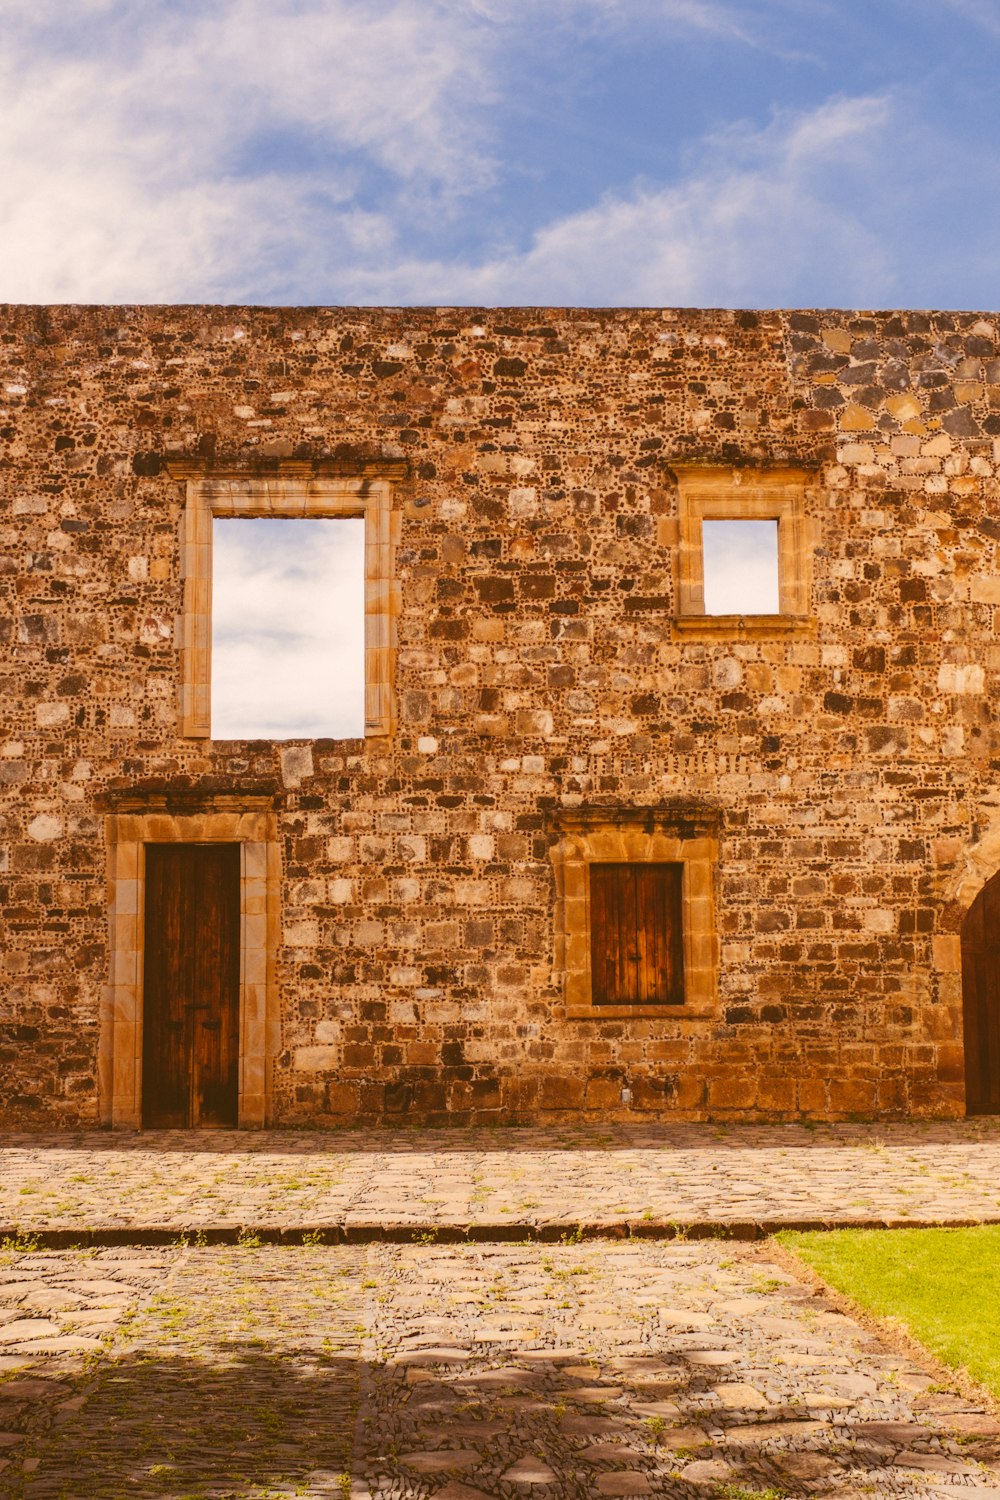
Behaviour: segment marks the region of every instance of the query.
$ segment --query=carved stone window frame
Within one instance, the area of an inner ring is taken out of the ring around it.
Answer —
[[[396,630],[400,597],[393,559],[399,535],[400,515],[393,508],[393,485],[387,477],[247,477],[191,476],[179,468],[175,476],[186,480],[186,499],[181,525],[181,564],[183,596],[179,733],[188,738],[211,738],[212,526],[214,517],[363,518],[365,525],[365,601],[364,605],[365,707],[365,738],[392,735],[396,720],[395,681]]]
[[[116,1128],[140,1130],[142,1121],[143,1000],[145,893],[145,845],[153,843],[240,843],[240,947],[238,1127],[263,1127],[269,1119],[273,1062],[280,1046],[280,1022],[276,975],[276,954],[280,939],[280,856],[274,810],[226,805],[222,797],[209,809],[179,813],[160,808],[126,809],[107,815],[110,947],[110,980],[102,1010],[98,1067],[101,1122]]]
[[[550,849],[556,884],[554,977],[562,987],[566,1019],[617,1020],[632,1018],[669,1020],[706,1018],[717,1014],[719,943],[716,929],[714,884],[717,860],[719,815],[715,809],[692,809],[684,805],[679,808],[643,809],[580,808],[558,812],[552,821],[561,835]],[[591,925],[589,869],[594,863],[681,863],[685,1003],[611,1006],[593,1004],[591,973]]]
[[[816,622],[811,615],[812,549],[806,506],[807,489],[817,481],[814,472],[792,467],[757,469],[678,464],[671,467],[677,478],[679,502],[678,543],[675,554],[675,578],[677,613],[673,622],[675,633],[698,638],[741,635],[760,636],[813,633]],[[777,522],[779,610],[776,614],[705,614],[702,524],[705,520],[773,520]]]

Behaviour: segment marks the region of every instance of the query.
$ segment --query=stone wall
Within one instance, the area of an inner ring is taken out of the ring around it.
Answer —
[[[109,991],[108,829],[113,813],[135,796],[209,806],[218,796],[271,798],[280,854],[279,1033],[269,1065],[268,1117],[276,1124],[618,1116],[748,1117],[961,1114],[964,1102],[959,926],[964,908],[1000,863],[996,725],[1000,424],[1000,333],[996,319],[975,314],[441,309],[6,308],[0,318],[0,1120],[72,1126],[109,1118],[97,1071]],[[360,742],[220,743],[178,734],[183,474],[390,476],[399,523],[395,733]],[[566,809],[661,808],[686,798],[715,817],[716,1000],[709,1014],[568,1018],[557,963],[555,845]],[[803,630],[693,637],[676,628],[679,463],[753,472],[773,465],[805,469],[812,604]]]

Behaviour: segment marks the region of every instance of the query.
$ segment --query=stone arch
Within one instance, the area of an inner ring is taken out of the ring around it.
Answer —
[[[956,924],[971,907],[981,890],[1000,869],[1000,807],[981,809],[984,825],[975,841],[964,844],[953,867],[943,895],[956,913]]]

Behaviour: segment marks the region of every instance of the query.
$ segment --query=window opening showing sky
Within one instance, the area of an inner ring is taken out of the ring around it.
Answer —
[[[778,552],[777,520],[706,520],[702,522],[702,544],[706,614],[775,614],[779,612]]]
[[[221,739],[350,738],[364,735],[364,519],[226,519],[213,522],[212,672],[212,738]]]

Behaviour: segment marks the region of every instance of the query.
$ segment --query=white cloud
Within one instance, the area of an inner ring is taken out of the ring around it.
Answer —
[[[364,520],[215,520],[213,542],[212,735],[221,739],[267,738],[362,737],[364,733]]]
[[[499,24],[532,19],[536,22],[566,22],[578,26],[586,23],[630,28],[655,26],[675,29],[679,27],[742,40],[747,40],[747,33],[737,7],[710,0],[468,0],[468,7],[473,13]]]
[[[995,36],[1000,37],[1000,9],[995,0],[944,0],[945,5],[962,16]]]
[[[105,23],[77,36],[72,51],[56,45],[46,24],[24,24],[6,47],[6,98],[29,124],[39,123],[39,107],[53,100],[66,106],[53,123],[73,127],[58,143],[71,152],[93,135],[101,145],[106,127],[116,127],[113,140],[121,157],[155,152],[162,167],[175,173],[224,165],[225,155],[262,129],[294,128],[322,141],[363,152],[384,168],[433,179],[468,172],[471,141],[454,139],[452,126],[465,120],[470,100],[489,102],[491,90],[471,28],[447,24],[446,8],[420,0],[227,0],[197,6],[134,5],[122,0],[91,0],[96,19]]]
[[[492,96],[481,43],[469,25],[450,24],[446,8],[413,0],[230,0],[180,9],[90,0],[90,27],[77,25],[68,43],[55,25],[61,10],[48,0],[13,12],[0,62],[0,300],[237,300],[254,292],[279,298],[346,258],[357,235],[385,239],[377,211],[359,211],[356,200],[361,173],[383,172],[430,215],[453,194],[483,185],[492,173],[482,121]]]
[[[461,210],[497,183],[496,140],[517,87],[544,86],[522,71],[537,50],[571,64],[579,37],[611,30],[640,38],[693,32],[758,45],[745,29],[747,8],[717,0],[172,0],[6,0],[0,73],[0,301],[346,301],[365,280],[360,268],[376,268],[370,287],[435,285],[435,299],[456,296],[448,275],[417,266],[395,275],[398,246],[463,226]],[[458,269],[457,286],[516,284],[544,300],[559,296],[559,225],[553,225],[518,271]]]
[[[810,111],[795,115],[779,115],[766,130],[750,134],[747,139],[750,147],[764,157],[772,156],[778,164],[785,163],[790,167],[800,162],[808,166],[835,154],[838,161],[842,161],[845,148],[859,145],[866,150],[890,120],[890,102],[885,96],[862,96],[833,99]]]
[[[735,126],[709,139],[686,177],[668,186],[639,185],[628,195],[608,194],[598,204],[543,227],[529,248],[475,265],[387,261],[382,270],[356,269],[348,284],[352,300],[374,303],[389,301],[609,305],[809,305],[816,302],[870,305],[892,290],[892,268],[887,250],[853,209],[837,175],[848,169],[863,174],[880,156],[891,103],[882,96],[831,100],[814,111],[780,115],[764,130]]]

